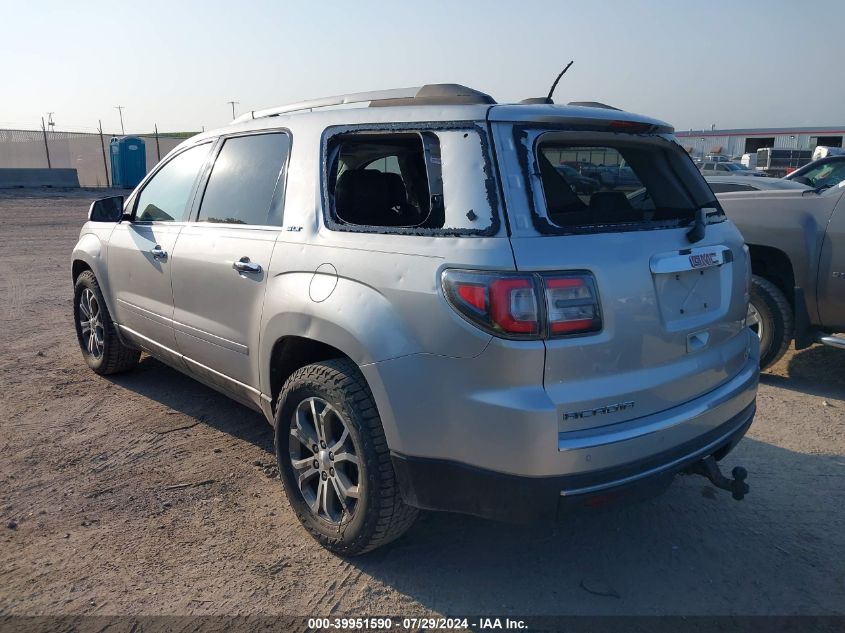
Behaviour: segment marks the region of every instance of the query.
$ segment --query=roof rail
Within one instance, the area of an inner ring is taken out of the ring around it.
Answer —
[[[587,107],[616,110],[619,111],[620,109],[600,102],[588,101],[579,101],[575,102],[570,102],[566,105],[573,106]]]
[[[553,105],[554,101],[548,97],[535,97],[523,99],[518,103],[521,105]]]
[[[489,95],[458,84],[430,84],[420,87],[416,87],[357,93],[327,97],[284,105],[266,109],[251,111],[236,118],[232,124],[254,119],[270,117],[288,113],[325,107],[368,102],[370,106],[429,105],[496,104]]]

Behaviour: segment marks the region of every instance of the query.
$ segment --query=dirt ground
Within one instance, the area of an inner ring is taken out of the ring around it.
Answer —
[[[96,376],[82,362],[72,326],[70,254],[90,201],[102,192],[0,192],[0,614],[180,614],[411,615],[434,614],[844,614],[845,602],[845,352],[819,347],[790,353],[761,380],[758,416],[746,439],[726,460],[727,469],[742,463],[750,472],[751,495],[739,504],[698,477],[679,478],[666,495],[643,504],[577,516],[558,526],[523,527],[446,514],[426,513],[401,541],[360,559],[342,560],[316,547],[289,510],[274,471],[271,430],[262,417],[146,356],[135,372],[109,379]]]

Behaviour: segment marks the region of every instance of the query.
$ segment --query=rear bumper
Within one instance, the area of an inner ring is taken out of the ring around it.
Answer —
[[[566,511],[617,501],[638,500],[659,494],[667,488],[675,475],[691,464],[712,454],[719,460],[730,452],[747,431],[755,415],[756,405],[753,401],[741,411],[715,428],[683,444],[619,466],[575,474],[546,477],[529,477],[506,474],[452,461],[414,457],[393,453],[392,460],[403,497],[408,504],[421,508],[457,512],[512,522],[553,521]]]
[[[672,393],[666,396],[667,406],[656,412],[615,423],[611,415],[597,419],[591,428],[571,428],[561,420],[569,405],[554,400],[543,386],[543,347],[532,342],[494,342],[479,357],[457,359],[428,355],[414,355],[361,367],[372,389],[391,451],[402,456],[460,464],[483,470],[532,479],[585,475],[640,463],[713,434],[755,402],[759,372],[756,336],[746,328],[739,341],[749,349],[740,367],[729,372],[733,356],[722,362],[725,379],[718,387],[671,407]],[[627,389],[626,385],[608,386],[608,402],[615,402],[612,393]]]

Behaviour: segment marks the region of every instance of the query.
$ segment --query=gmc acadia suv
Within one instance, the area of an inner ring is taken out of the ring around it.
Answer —
[[[748,490],[742,468],[725,478],[716,464],[743,436],[754,416],[759,363],[757,338],[746,325],[750,269],[743,241],[667,124],[598,104],[559,106],[544,98],[507,106],[469,88],[449,84],[330,98],[249,113],[225,128],[194,136],[172,151],[128,197],[95,201],[73,252],[74,312],[80,347],[88,366],[103,375],[135,367],[142,350],[258,411],[273,424],[280,475],[288,500],[302,523],[323,546],[345,555],[360,554],[396,538],[409,527],[421,507],[509,520],[554,519],[571,508],[662,491],[678,472],[700,473],[739,499]],[[632,178],[586,191],[557,167],[582,162],[631,173]]]

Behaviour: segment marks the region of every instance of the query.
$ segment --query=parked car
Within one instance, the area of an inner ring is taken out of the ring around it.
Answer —
[[[768,367],[779,359],[793,339],[798,350],[817,342],[845,349],[845,323],[845,195],[845,181],[835,186],[825,185],[815,189],[771,190],[749,193],[725,193],[718,196],[728,216],[740,229],[750,249],[753,272],[749,322],[760,338],[762,368]]]
[[[741,176],[705,176],[705,179],[713,192],[717,194],[731,192],[749,192],[765,190],[805,190],[811,188],[806,185],[794,181],[782,179]]]
[[[436,85],[415,89],[340,96],[248,113],[228,126],[189,138],[166,156],[126,200],[110,198],[94,203],[72,254],[74,320],[82,358],[99,375],[135,368],[142,350],[262,413],[273,425],[280,478],[296,517],[321,545],[343,555],[359,554],[394,540],[410,526],[420,507],[515,521],[552,520],[575,508],[662,491],[679,471],[702,474],[739,500],[748,490],[742,469],[724,478],[716,465],[740,440],[754,417],[759,365],[757,337],[745,326],[749,261],[741,236],[663,122],[609,108],[536,104],[497,105],[489,96],[460,85]],[[647,193],[634,204],[620,190],[578,195],[552,163],[587,146],[630,162]]]
[[[733,176],[756,177],[766,177],[765,173],[752,170],[738,163],[724,162],[704,162],[699,167],[701,173],[706,176]]]
[[[705,154],[703,162],[731,162],[732,159],[726,155],[714,153]]]
[[[614,166],[605,166],[601,167],[598,173],[598,178],[603,187],[611,190],[618,189],[636,190],[643,186],[639,179],[630,166],[624,165],[616,165]]]
[[[602,186],[598,180],[581,175],[576,169],[567,165],[557,165],[556,169],[572,187],[576,193],[589,195],[597,191]]]
[[[816,160],[793,172],[784,177],[786,180],[801,183],[813,188],[828,186],[834,186],[845,180],[845,155],[832,155],[827,157]]]

